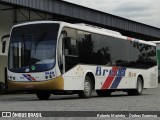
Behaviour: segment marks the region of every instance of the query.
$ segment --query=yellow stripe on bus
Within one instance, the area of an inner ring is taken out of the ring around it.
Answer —
[[[8,83],[8,87],[9,91],[14,90],[64,90],[64,78],[63,80],[62,76],[58,76],[60,77],[55,78],[52,80],[45,81],[35,82],[18,82],[10,81],[9,79]]]

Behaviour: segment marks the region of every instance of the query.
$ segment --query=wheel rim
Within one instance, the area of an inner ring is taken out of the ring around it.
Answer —
[[[91,85],[87,80],[84,85],[84,90],[87,95],[90,95],[91,87]]]
[[[138,80],[137,87],[139,93],[143,92],[142,91],[142,84],[140,80]]]

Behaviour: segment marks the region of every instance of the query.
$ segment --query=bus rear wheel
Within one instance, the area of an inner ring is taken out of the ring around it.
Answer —
[[[96,90],[97,95],[100,97],[105,97],[110,96],[112,92],[108,90]]]
[[[130,95],[141,95],[143,91],[143,82],[141,77],[138,77],[137,82],[137,84],[136,89],[132,90],[130,90],[127,92],[129,96]]]
[[[86,76],[85,78],[84,85],[84,90],[78,92],[79,97],[82,98],[87,98],[91,97],[92,91],[92,83],[90,77]]]
[[[48,100],[51,94],[49,93],[43,92],[40,92],[36,93],[36,94],[39,100]]]

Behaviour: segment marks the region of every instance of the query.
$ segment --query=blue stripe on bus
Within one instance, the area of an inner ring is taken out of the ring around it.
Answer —
[[[111,87],[109,88],[112,89],[116,89],[124,76],[116,76],[115,80],[113,82]],[[126,68],[119,68],[120,72],[121,70],[125,72],[126,70]]]

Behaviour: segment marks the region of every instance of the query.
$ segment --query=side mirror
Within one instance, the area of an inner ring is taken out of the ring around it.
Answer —
[[[3,41],[2,44],[2,53],[5,53],[6,47],[6,41]]]
[[[6,35],[2,36],[1,40],[2,44],[2,53],[5,53],[6,47],[6,40],[3,40],[10,37],[9,33],[8,35]]]

